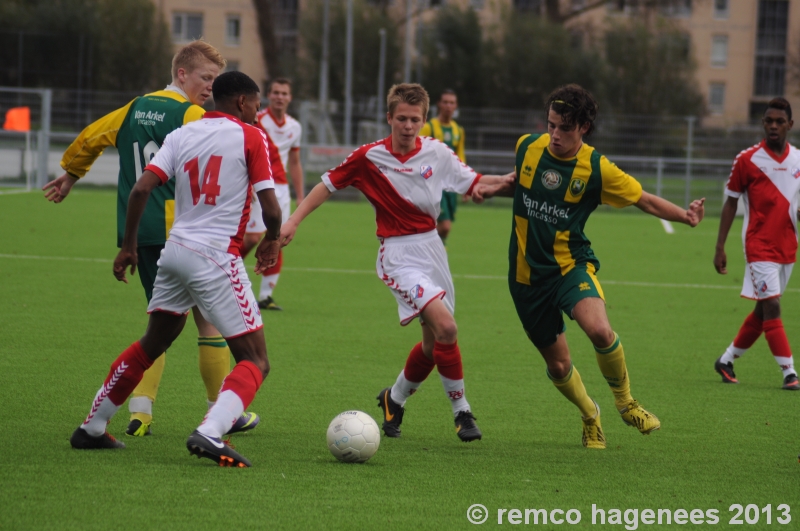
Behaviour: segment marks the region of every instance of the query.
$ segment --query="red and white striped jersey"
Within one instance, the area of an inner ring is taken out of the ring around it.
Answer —
[[[282,175],[275,171],[275,180],[276,184],[287,184],[286,175],[285,171],[288,167],[288,162],[289,152],[293,150],[299,150],[301,145],[302,128],[299,122],[288,114],[284,115],[284,120],[279,122],[275,119],[268,106],[266,110],[260,111],[257,115],[256,121],[267,133],[270,139],[277,147],[284,170]]]
[[[798,193],[800,189],[800,150],[789,144],[783,157],[779,157],[767,147],[766,142],[762,142],[741,152],[736,158],[725,189],[725,195],[737,198],[742,197],[744,202],[743,244],[747,262],[765,261],[786,264],[795,262],[798,244],[797,223]]]
[[[349,155],[342,164],[323,175],[322,180],[332,193],[351,185],[361,191],[375,208],[378,238],[382,238],[424,233],[435,229],[443,190],[464,194],[470,192],[480,177],[473,169],[463,164],[451,149],[441,141],[428,137],[417,137],[415,149],[403,156],[392,152],[391,136],[384,139],[361,147]]]
[[[170,235],[202,244],[238,256],[249,215],[252,190],[259,191],[274,187],[268,155],[268,141],[265,134],[256,127],[245,124],[233,116],[218,112],[207,112],[202,119],[175,130],[167,136],[162,147],[146,168],[160,177],[163,183],[175,175],[175,219]]]

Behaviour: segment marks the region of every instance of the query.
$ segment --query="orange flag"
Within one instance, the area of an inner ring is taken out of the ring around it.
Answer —
[[[6,114],[5,122],[2,129],[17,131],[30,131],[30,111],[29,107],[16,107],[8,110]]]

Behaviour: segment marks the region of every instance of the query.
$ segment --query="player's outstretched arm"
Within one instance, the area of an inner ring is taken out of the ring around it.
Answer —
[[[486,199],[497,196],[513,197],[516,186],[516,175],[514,171],[504,175],[483,175],[472,191],[472,196],[473,202],[480,204]]]
[[[693,227],[697,226],[704,217],[704,204],[705,198],[692,201],[688,209],[685,210],[670,202],[664,199],[649,193],[643,191],[640,200],[634,205],[646,213],[665,220],[683,223]]]
[[[128,283],[125,274],[126,269],[129,265],[131,274],[135,273],[137,263],[138,229],[149,197],[153,189],[161,185],[162,181],[157,175],[150,170],[146,170],[133,188],[129,196],[125,227],[125,232],[121,248],[114,262],[113,272],[117,280]]]
[[[275,195],[274,189],[266,189],[258,192],[257,195],[262,211],[262,218],[267,230],[255,253],[256,261],[255,274],[261,274],[270,268],[274,266],[277,262],[280,249],[279,237],[281,228],[282,218],[281,208]]]
[[[45,193],[45,198],[49,201],[56,203],[60,203],[66,198],[74,184],[80,179],[65,172],[64,174],[44,185],[42,189]]]
[[[281,228],[280,237],[281,246],[287,246],[293,239],[299,224],[312,212],[327,200],[332,194],[324,183],[320,181],[312,190],[286,222]]]
[[[725,251],[725,243],[730,229],[736,214],[738,203],[738,198],[734,197],[728,196],[723,206],[720,218],[720,224],[713,263],[716,270],[719,274],[727,274],[727,257]]]

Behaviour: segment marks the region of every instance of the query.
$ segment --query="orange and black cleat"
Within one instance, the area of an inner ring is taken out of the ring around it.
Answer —
[[[721,357],[715,361],[714,368],[717,373],[722,377],[722,382],[725,383],[738,384],[733,368],[733,362],[723,363],[721,361]]]
[[[239,454],[221,440],[217,438],[207,436],[195,430],[187,440],[187,448],[191,454],[210,459],[218,463],[220,467],[232,467],[241,468],[250,467],[251,463],[244,457]]]
[[[402,422],[404,413],[404,407],[394,402],[391,398],[391,386],[381,391],[377,397],[378,405],[383,411],[384,420],[382,424],[382,429],[387,437],[397,438],[401,436],[400,426]]]

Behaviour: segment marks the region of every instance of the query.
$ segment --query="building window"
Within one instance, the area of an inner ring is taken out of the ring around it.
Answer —
[[[485,4],[484,0],[470,0],[470,6],[475,10],[481,10],[484,8],[484,4]]]
[[[203,15],[190,13],[173,13],[172,20],[172,33],[173,41],[177,43],[184,42],[189,42],[203,37]]]
[[[716,35],[712,37],[711,60],[711,66],[716,67],[723,67],[727,66],[728,52],[728,35]]]
[[[729,18],[729,0],[713,0],[713,18],[719,20],[724,20]]]
[[[783,96],[786,73],[788,12],[789,2],[785,0],[759,0],[758,9],[755,67],[755,96]]]
[[[526,12],[538,14],[542,13],[543,4],[542,0],[513,0],[513,5],[515,10],[521,12]]]
[[[226,63],[225,71],[227,72],[234,71],[240,71],[240,62],[237,60],[227,60]]]
[[[226,19],[226,44],[229,46],[239,46],[241,39],[241,21],[239,15],[228,15]]]
[[[712,114],[721,114],[724,112],[725,96],[725,84],[723,83],[712,82],[710,86],[708,102],[709,100],[709,109]]]

